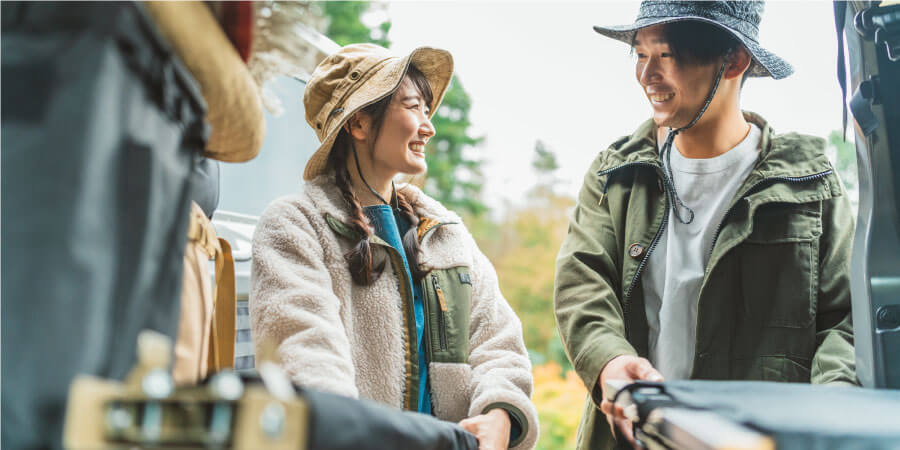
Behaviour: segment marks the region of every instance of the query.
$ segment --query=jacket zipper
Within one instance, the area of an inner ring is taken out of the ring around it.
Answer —
[[[760,186],[766,183],[771,183],[780,181],[792,183],[801,183],[819,179],[831,174],[834,171],[830,169],[819,173],[797,177],[779,176],[764,178],[753,185],[726,211],[716,229],[712,243],[708,255],[708,260],[710,260],[718,238],[726,220],[730,214],[740,202],[742,200],[754,192]]]
[[[637,268],[628,287],[625,292],[623,298],[623,312],[626,324],[630,311],[630,299],[633,289],[648,261],[651,254],[657,245],[668,222],[669,206],[670,208],[668,196],[666,194],[664,208],[663,219],[655,235]],[[652,168],[659,172],[661,169],[659,165],[654,163],[643,161],[628,163],[604,170],[598,171],[597,176],[604,176],[620,169],[632,166],[644,166]],[[603,189],[605,195],[609,179]]]
[[[445,315],[448,309],[444,295],[436,275],[432,273],[430,275],[435,293],[440,309],[437,313],[438,327],[439,350],[443,351],[447,351],[446,319]],[[420,245],[425,242],[425,238],[435,230],[445,225],[458,224],[458,222],[443,222],[437,223],[426,230],[419,240]],[[427,302],[423,302],[423,306],[428,310]],[[430,335],[430,329],[426,328],[426,332]]]
[[[404,396],[403,405],[404,410],[416,411],[418,407],[418,384],[411,382],[412,375],[408,372],[404,380],[405,386],[403,392]],[[416,335],[414,306],[412,301],[406,301],[403,306],[404,310],[404,331],[411,341],[415,342]],[[383,244],[375,244],[383,246],[390,256],[392,268],[396,271],[397,266],[402,267],[402,260],[399,251],[389,244],[385,243]],[[405,276],[397,276],[401,294],[403,291],[402,287],[406,285],[407,295],[407,299],[413,300],[412,285],[407,284]],[[412,367],[418,364],[418,354],[411,351],[411,345],[408,343],[406,351],[407,362]]]
[[[438,278],[435,274],[431,274],[432,284],[434,288],[440,308],[440,311],[437,315],[438,319],[439,339],[440,350],[444,351],[447,350],[447,340],[446,331],[445,314],[447,313],[448,309],[444,295],[439,283]]]

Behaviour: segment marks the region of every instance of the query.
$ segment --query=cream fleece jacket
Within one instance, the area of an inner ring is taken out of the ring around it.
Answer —
[[[305,184],[303,192],[274,200],[264,211],[254,234],[250,300],[251,331],[257,350],[275,347],[279,359],[296,384],[356,398],[365,398],[402,408],[405,373],[402,300],[390,263],[385,265],[385,272],[370,287],[353,284],[344,255],[352,243],[332,231],[325,218],[326,213],[348,224],[350,212],[331,176],[323,175]],[[469,266],[473,285],[471,301],[468,363],[430,363],[429,370],[434,415],[443,420],[454,421],[481,414],[496,403],[506,403],[519,409],[525,417],[527,433],[515,449],[533,449],[538,436],[538,415],[530,399],[533,383],[530,364],[523,341],[521,323],[500,292],[495,270],[480,250],[459,217],[411,185],[402,188],[418,216],[448,224],[432,230],[421,244],[421,263],[435,269]]]

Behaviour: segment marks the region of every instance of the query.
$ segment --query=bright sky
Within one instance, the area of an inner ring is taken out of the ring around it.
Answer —
[[[634,22],[639,2],[589,2],[437,1],[389,3],[387,11],[393,23],[389,36],[398,54],[423,45],[445,48],[454,55],[456,73],[473,100],[470,115],[475,133],[488,137],[476,150],[485,161],[485,200],[495,208],[507,200],[517,204],[523,201],[523,193],[537,181],[530,165],[536,140],[541,139],[555,151],[561,168],[556,175],[565,180],[561,188],[574,195],[579,188],[586,169],[597,153],[621,136],[631,133],[649,115],[650,108],[633,76],[633,60],[626,45],[593,32],[594,24],[614,25]],[[793,76],[779,81],[752,78],[744,86],[742,108],[761,113],[778,132],[796,131],[824,137],[841,126],[841,94],[835,77],[836,43],[831,1],[772,1],[767,3],[760,30],[760,44],[790,62],[796,70]]]

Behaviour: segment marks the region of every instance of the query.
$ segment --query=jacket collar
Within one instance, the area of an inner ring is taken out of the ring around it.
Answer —
[[[746,120],[755,124],[762,130],[760,145],[760,158],[753,170],[751,177],[765,178],[772,177],[794,177],[810,175],[833,170],[824,153],[825,141],[821,138],[791,133],[777,136],[774,131],[762,117],[755,113],[744,111],[744,116]],[[642,123],[634,133],[615,142],[601,156],[602,160],[599,170],[605,171],[631,163],[650,163],[657,166],[661,165],[656,137],[658,128],[652,119]]]
[[[762,129],[760,144],[760,156],[755,166],[739,189],[739,197],[747,196],[750,201],[757,203],[769,201],[794,202],[804,202],[817,201],[842,195],[843,190],[840,181],[825,155],[825,140],[820,138],[793,133],[777,135],[764,119],[755,113],[744,112],[745,118]],[[661,167],[656,141],[657,127],[651,119],[641,125],[633,135],[622,138],[601,154],[598,175],[602,177],[610,175],[618,169],[635,164],[649,165],[657,168]],[[608,182],[608,178],[604,183],[604,193]]]

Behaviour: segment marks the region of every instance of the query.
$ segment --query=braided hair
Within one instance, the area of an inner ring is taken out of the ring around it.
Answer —
[[[372,231],[361,205],[352,188],[352,180],[346,163],[352,150],[352,138],[346,130],[342,129],[336,138],[326,166],[334,173],[336,184],[351,211],[351,224],[359,239],[344,256],[348,264],[352,279],[357,284],[365,286],[370,285],[379,278],[385,267],[385,259],[381,258],[376,265],[370,238]],[[417,231],[419,220],[406,194],[400,189],[396,193],[400,213],[410,225],[401,240],[414,283],[419,282],[429,271],[420,267],[418,235]],[[372,118],[371,125],[374,132],[369,144],[372,149],[383,124],[387,108],[393,98],[392,94],[362,109],[362,113]],[[413,65],[408,68],[407,75],[422,96],[426,104],[432,104],[433,93],[425,75]]]

